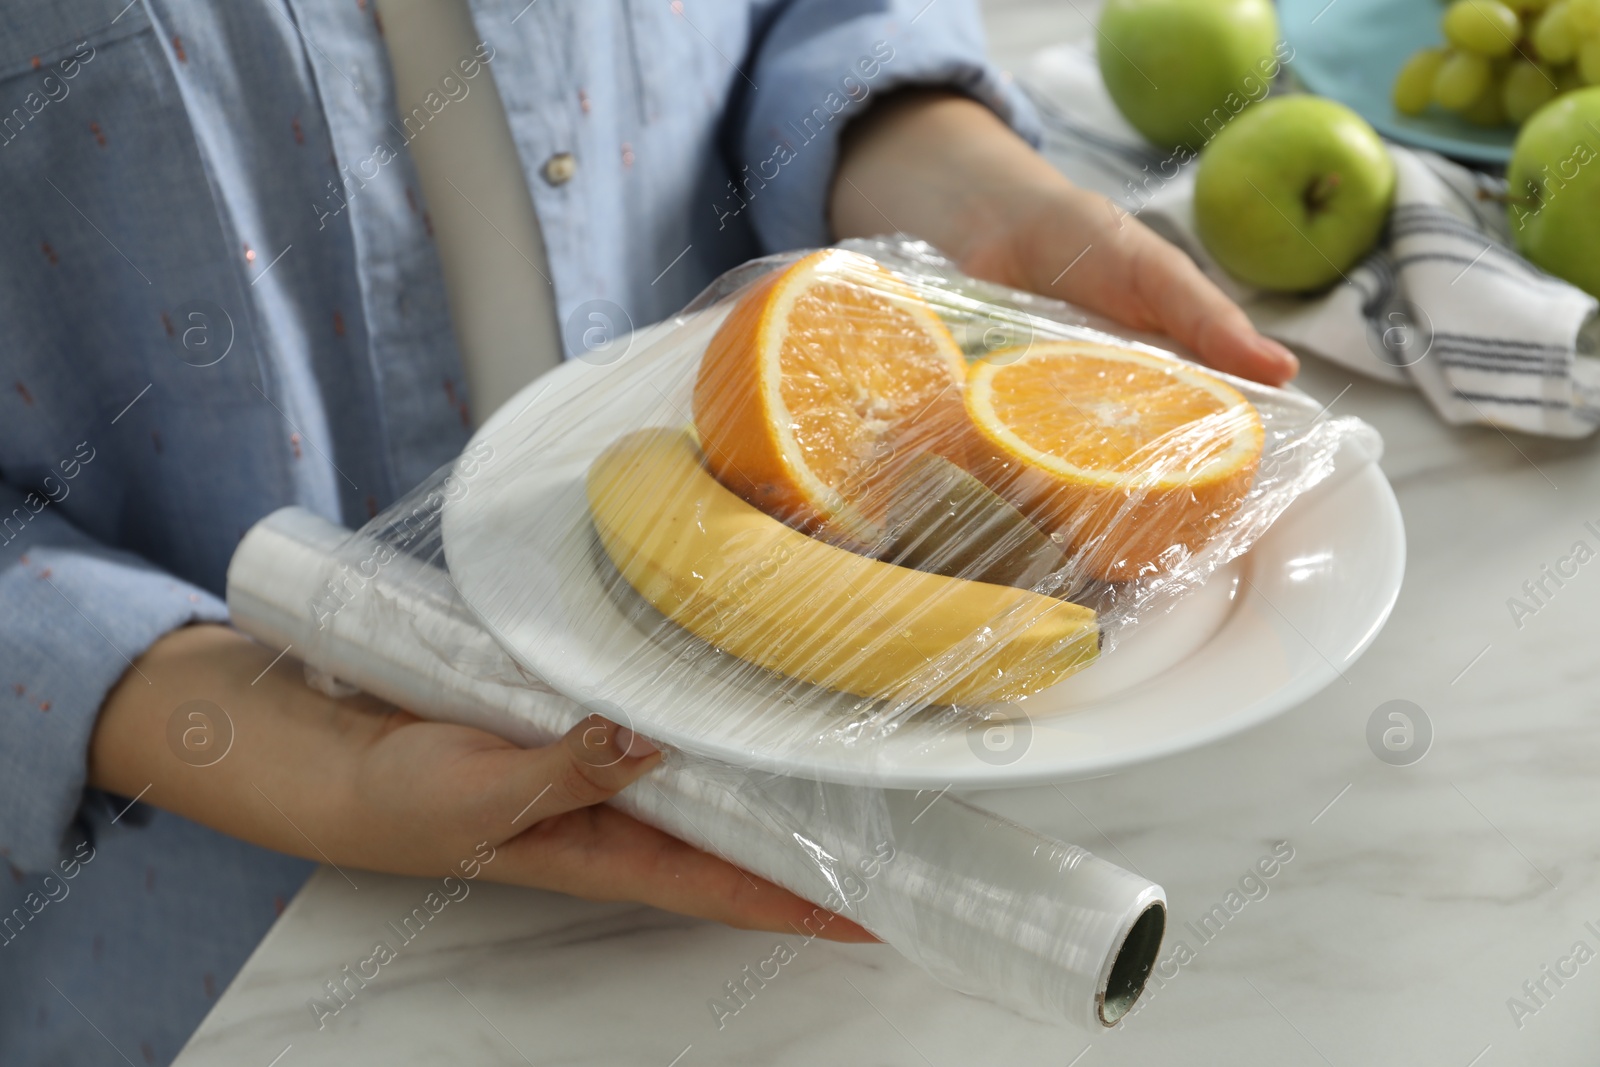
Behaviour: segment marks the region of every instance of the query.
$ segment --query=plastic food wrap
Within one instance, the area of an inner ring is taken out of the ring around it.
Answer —
[[[651,736],[716,758],[779,770],[846,760],[867,780],[875,743],[903,731],[926,743],[995,715],[1025,712],[1038,693],[1114,654],[1120,636],[1245,551],[1294,498],[1327,475],[1343,442],[1372,432],[1356,419],[1327,417],[1308,397],[1230,378],[1097,329],[1066,305],[971,282],[920,246],[879,244],[754,261],[724,277],[678,317],[620,343],[604,364],[573,360],[489,421],[457,465],[368,526],[367,535],[419,560],[443,557],[466,604],[525,670],[581,703],[627,718]]]
[[[940,790],[886,790],[767,774],[669,749],[663,762],[608,803],[859,923],[945,984],[1039,1018],[1096,1027],[1115,1024],[1137,1000],[1159,950],[1167,904],[1161,887],[1080,848],[1025,828]],[[328,577],[362,538],[299,508],[285,508],[256,524],[241,543],[229,568],[228,601],[235,625],[273,647],[293,649],[320,684],[360,689],[432,719],[474,726],[528,746],[553,743],[589,711],[528,677],[471,615],[442,568],[384,555],[377,543],[365,542],[368,551],[386,559],[332,616],[312,614],[306,606],[326,594]],[[799,937],[824,931],[826,918],[813,916]],[[716,1018],[720,993],[707,1003]]]
[[[351,536],[300,539],[264,528],[245,540],[230,576],[230,605],[245,630],[288,643],[311,665],[427,714],[475,721],[474,700],[502,709],[483,723],[525,743],[553,737],[559,723],[520,695],[557,698],[569,719],[596,711],[676,749],[652,787],[670,803],[651,802],[642,782],[617,801],[623,808],[854,918],[948,983],[1038,1014],[1110,1025],[1136,996],[1160,939],[1160,888],[1077,850],[953,802],[925,829],[927,797],[878,785],[879,754],[895,744],[899,766],[921,746],[1030,714],[1054,686],[1114,655],[1124,633],[1171,606],[1251,545],[1296,497],[1329,475],[1343,446],[1373,456],[1377,437],[1359,420],[1329,417],[1309,398],[1223,376],[1121,336],[1061,303],[971,281],[920,244],[875,242],[755,261],[725,275],[680,315],[564,364],[493,416],[458,460]]]

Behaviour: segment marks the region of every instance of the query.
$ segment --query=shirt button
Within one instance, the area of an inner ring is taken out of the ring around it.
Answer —
[[[556,186],[564,185],[576,174],[577,165],[574,155],[569,152],[562,152],[552,155],[544,164],[542,170],[543,176],[549,185]]]

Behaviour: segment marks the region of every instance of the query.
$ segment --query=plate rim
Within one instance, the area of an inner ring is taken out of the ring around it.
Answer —
[[[1370,647],[1389,620],[1402,587],[1407,555],[1403,516],[1395,492],[1375,459],[1341,477],[1325,481],[1291,504],[1291,510],[1327,491],[1364,491],[1373,507],[1374,531],[1382,533],[1389,561],[1378,577],[1383,594],[1375,609],[1364,615],[1365,631],[1343,654],[1342,664],[1336,668],[1314,644],[1315,657],[1276,688],[1229,714],[1217,716],[1190,729],[1169,732],[1106,756],[1041,761],[1025,759],[996,766],[979,761],[956,768],[934,766],[922,771],[906,762],[910,752],[858,762],[844,763],[805,759],[802,752],[766,757],[712,742],[667,741],[695,755],[760,771],[858,785],[913,789],[958,787],[964,789],[1008,788],[1097,777],[1209,745],[1255,727],[1301,704],[1333,682]],[[486,420],[473,436],[468,449],[499,431],[502,426],[524,413],[541,394],[566,378],[608,369],[571,359],[529,383]],[[1227,617],[1258,601],[1265,612],[1278,610],[1247,581]],[[1103,711],[1161,678],[1161,674],[1097,702],[1096,710]],[[1174,672],[1205,652],[1228,625],[1225,620],[1205,643],[1165,670]],[[449,517],[457,502],[447,502],[441,523],[446,559],[449,547]],[[492,634],[496,632],[463,592],[462,599],[469,613]],[[558,691],[568,691],[557,682],[562,670],[545,667],[537,671]],[[644,336],[671,325],[669,320],[636,332]],[[1253,572],[1252,554],[1245,554],[1246,576]],[[1071,720],[1072,711],[1049,716],[1056,721]]]

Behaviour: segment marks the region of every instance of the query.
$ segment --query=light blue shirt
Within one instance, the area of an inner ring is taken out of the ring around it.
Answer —
[[[166,813],[85,791],[86,744],[105,693],[156,638],[185,623],[226,619],[220,596],[229,555],[252,522],[290,503],[355,526],[455,455],[466,439],[465,388],[424,203],[405,144],[491,68],[540,220],[569,356],[580,348],[597,306],[641,326],[677,310],[720,272],[764,251],[826,244],[825,204],[841,129],[863,105],[899,85],[930,84],[962,89],[1031,135],[1028,110],[983,59],[978,17],[969,0],[473,0],[480,50],[439,73],[437,94],[396,102],[373,2],[350,0],[9,0],[0,10],[0,758],[0,848],[14,874],[0,890],[0,1064],[122,1062],[167,1063],[307,873],[307,864],[229,840]]]

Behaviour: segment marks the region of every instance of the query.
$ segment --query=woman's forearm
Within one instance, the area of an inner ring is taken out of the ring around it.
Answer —
[[[89,767],[91,784],[153,804],[252,843],[342,867],[435,877],[451,875],[546,888],[598,899],[632,899],[744,927],[784,931],[812,917],[814,905],[602,804],[655,767],[663,757],[649,742],[596,715],[585,718],[556,743],[529,750],[470,727],[425,720],[363,696],[334,701],[304,685],[299,662],[262,647],[221,626],[195,626],[168,634],[142,656],[105,701],[91,744]],[[847,919],[834,918],[823,936],[848,942],[873,938]],[[185,744],[183,730],[211,730],[215,745]]]
[[[1030,197],[1070,195],[1075,188],[988,108],[966,97],[939,90],[906,90],[880,101],[846,130],[830,199],[830,223],[838,239],[900,231],[929,241],[961,264],[967,261],[984,239],[1002,231],[1011,215]]]
[[[277,850],[314,859],[336,843],[320,839],[327,814],[344,809],[356,750],[378,727],[382,715],[363,713],[355,704],[325,698],[302,683],[298,662],[286,657],[270,670],[274,652],[223,626],[198,625],[176,630],[156,642],[129,670],[105,700],[90,746],[89,779],[92,786],[143,800],[228,834]]]

